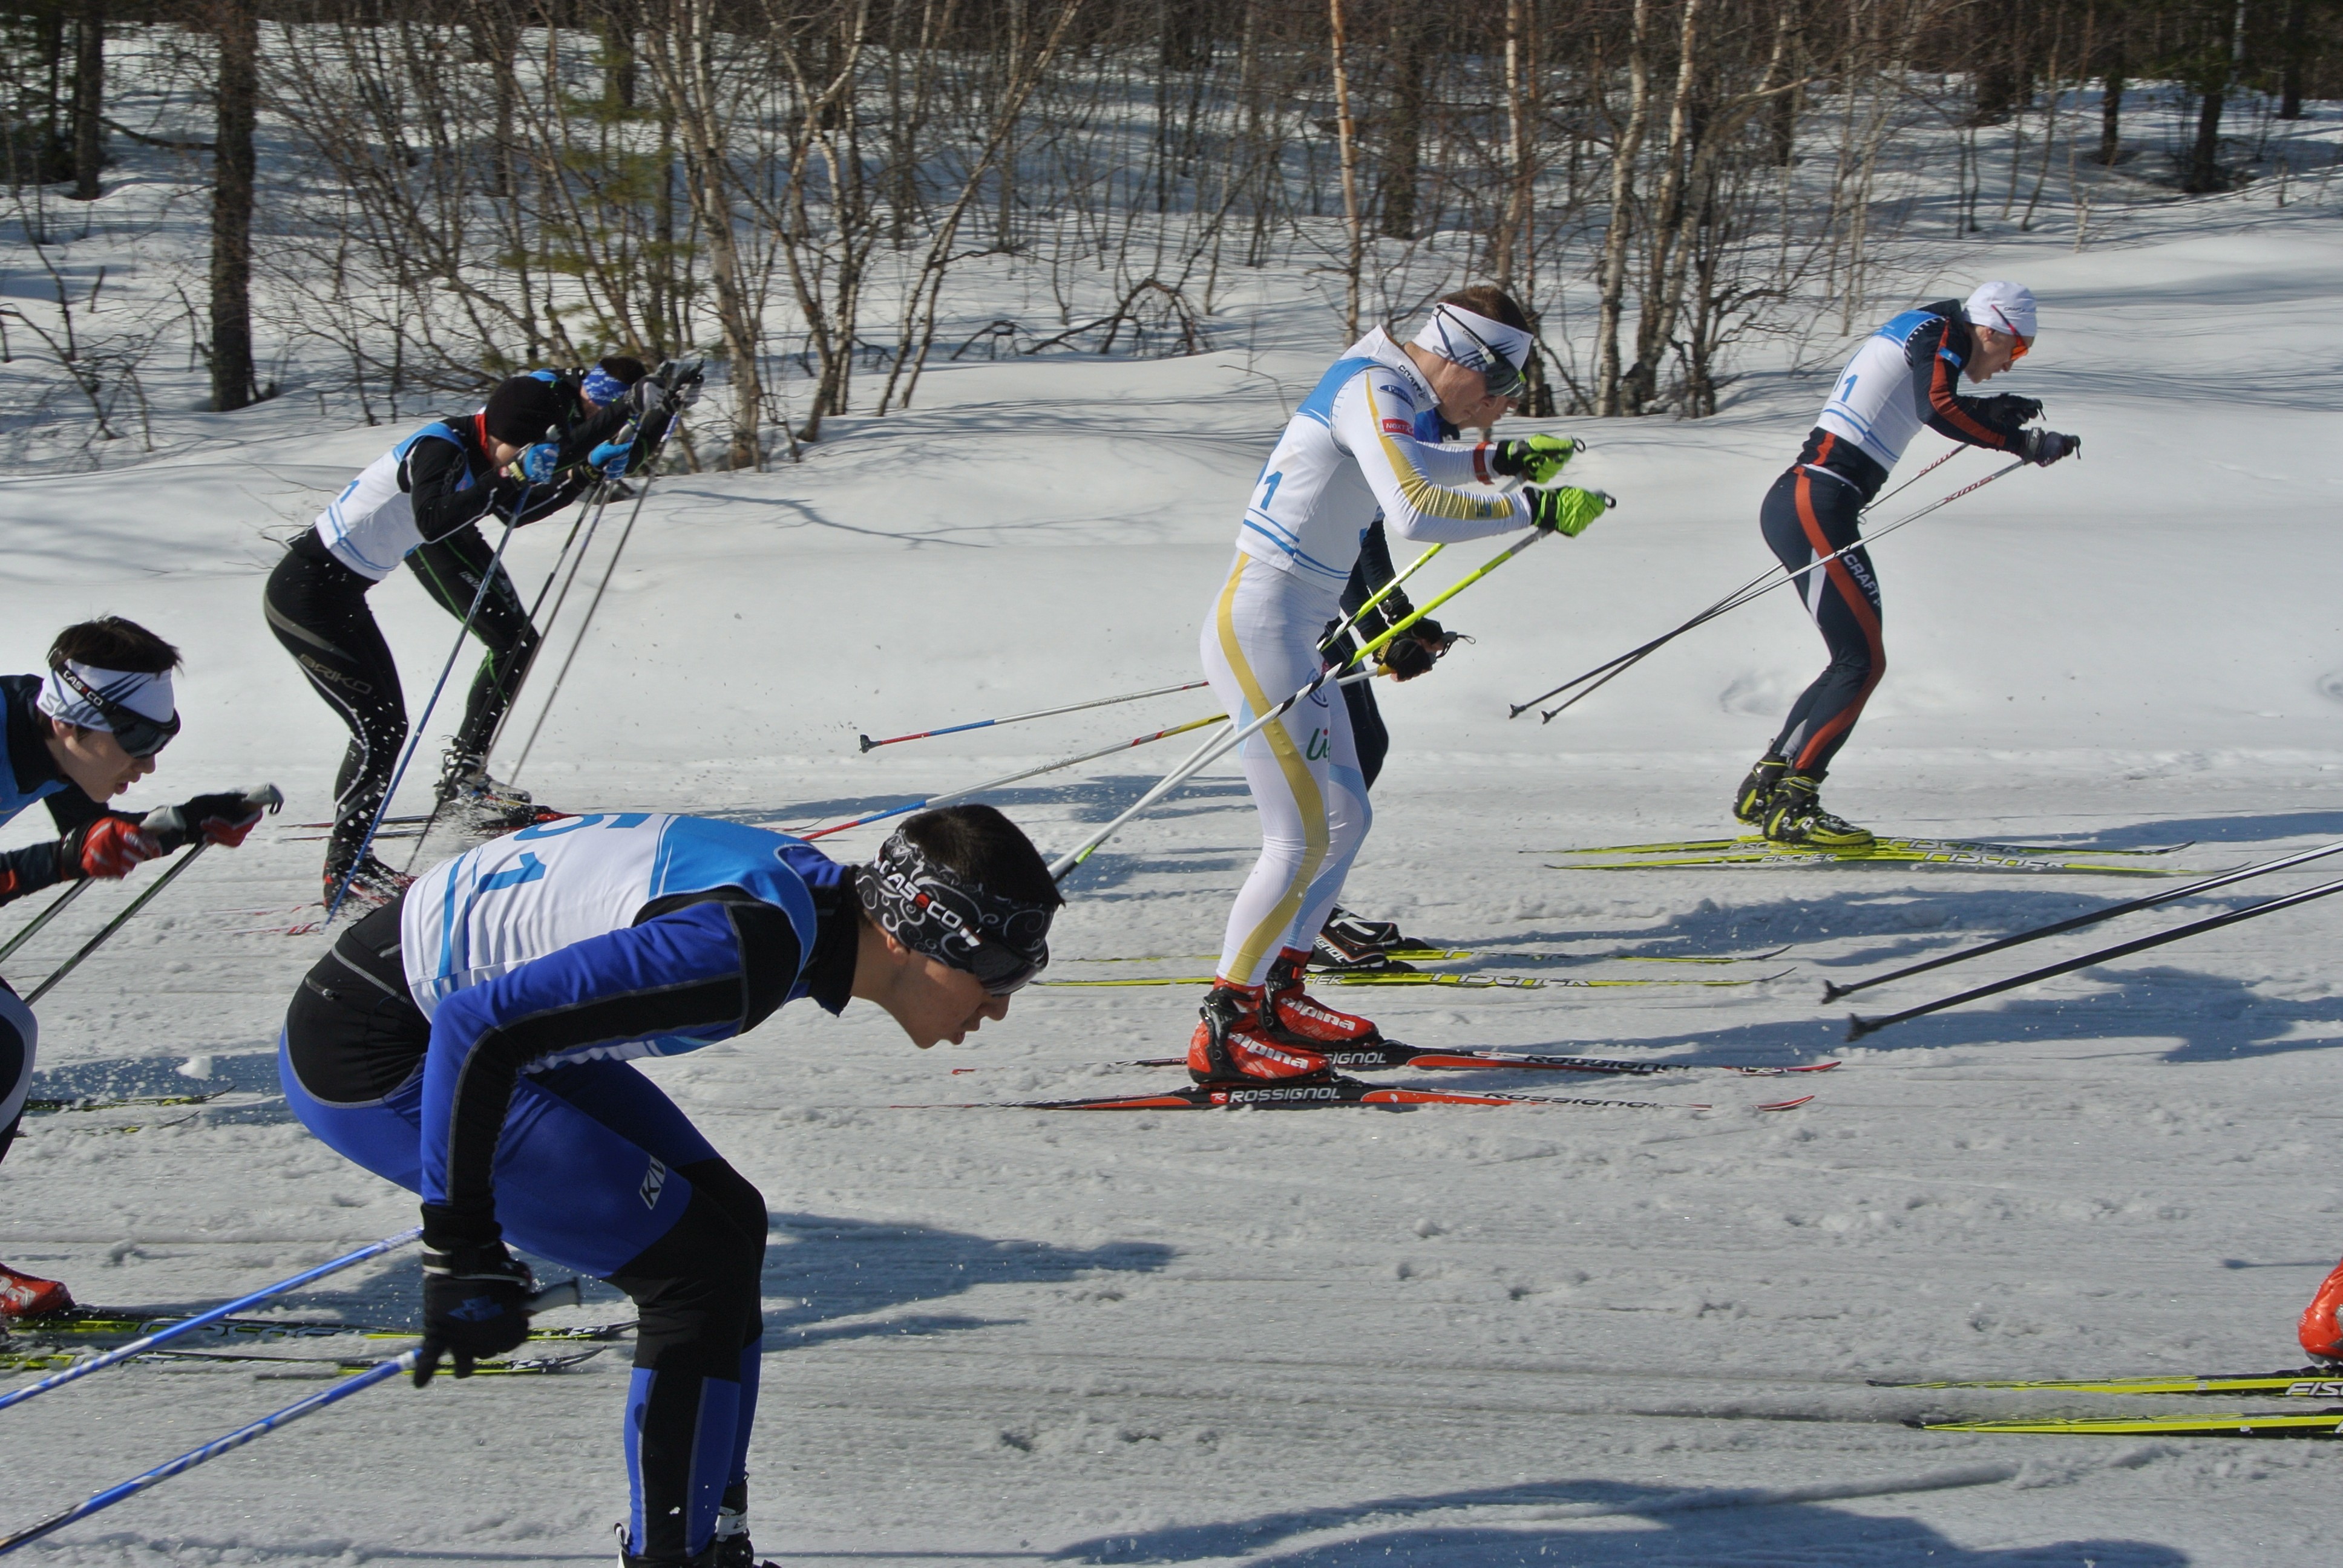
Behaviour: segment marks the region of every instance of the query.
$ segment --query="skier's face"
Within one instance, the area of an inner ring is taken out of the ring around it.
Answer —
[[[974,976],[922,954],[909,952],[906,977],[896,1005],[888,1008],[916,1046],[923,1050],[943,1039],[958,1045],[986,1020],[999,1021],[1007,1016],[1011,997],[991,995]]]
[[[1513,407],[1509,399],[1490,394],[1483,373],[1435,357],[1428,377],[1436,395],[1441,417],[1460,429],[1484,429],[1494,425]]]
[[[101,802],[129,789],[134,783],[156,771],[155,758],[129,756],[111,732],[102,729],[86,729],[53,719],[49,749],[61,771],[91,799]]]
[[[1983,383],[2009,367],[2029,347],[2023,338],[1993,328],[1981,327],[1976,329],[1976,346],[1968,367],[1968,377],[1973,382]]]

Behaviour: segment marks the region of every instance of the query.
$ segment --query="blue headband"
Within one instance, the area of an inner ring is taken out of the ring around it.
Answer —
[[[581,386],[582,396],[598,406],[607,407],[624,396],[628,389],[628,385],[598,366],[586,375]]]

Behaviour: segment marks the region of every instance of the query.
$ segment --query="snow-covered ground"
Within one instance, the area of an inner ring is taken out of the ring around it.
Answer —
[[[1184,1042],[1192,990],[1033,989],[968,1046],[915,1054],[874,1010],[786,1011],[750,1038],[651,1070],[764,1191],[776,1215],[754,1533],[778,1563],[2274,1564],[2331,1562],[2332,1451],[2317,1444],[1952,1436],[1907,1430],[1906,1416],[2046,1407],[1874,1391],[1864,1380],[2262,1370],[2298,1362],[2293,1317],[2343,1245],[2332,1149],[2342,1113],[2316,1051],[2343,1038],[2327,904],[1896,1029],[1845,1050],[1819,985],[2136,891],[2096,878],[1875,868],[1568,873],[1541,850],[1724,832],[1728,792],[1822,656],[1795,602],[1780,594],[1673,647],[1549,727],[1505,707],[1680,619],[1766,565],[1753,514],[1825,393],[1820,378],[1762,377],[1719,419],[1572,424],[1621,509],[1578,541],[1544,541],[1442,615],[1479,639],[1383,702],[1397,744],[1349,902],[1513,972],[1654,980],[1790,973],[1749,986],[1370,993],[1386,1030],[1411,1041],[1790,1062],[1842,1055],[1802,1110],[1758,1113],[1779,1081],[1495,1083],[1665,1101],[1672,1109],[1097,1116],[900,1107],[1143,1087],[1148,1075],[1100,1064]],[[2008,275],[2043,297],[2041,344],[2006,381],[2087,439],[2083,461],[2007,477],[1879,547],[1894,667],[1830,786],[1831,805],[1888,829],[2117,848],[2193,841],[2165,863],[2213,869],[2340,837],[2343,242],[2333,216],[2247,193],[2134,223],[2115,247],[2016,236],[1962,259],[1941,290]],[[558,806],[677,808],[802,829],[1205,713],[1204,694],[859,756],[854,739],[1182,679],[1247,486],[1281,419],[1329,357],[1322,316],[1265,288],[1252,347],[1175,362],[938,365],[909,415],[839,421],[801,467],[660,481],[522,782]],[[413,1221],[412,1201],[315,1143],[273,1098],[276,1021],[323,940],[257,932],[315,890],[318,847],[289,824],[321,818],[343,733],[262,627],[259,588],[277,546],[387,439],[277,405],[195,424],[208,438],[143,467],[0,481],[0,669],[31,669],[57,624],[117,610],[184,643],[186,732],[132,805],[269,778],[292,805],[239,853],[215,852],[44,1004],[40,1094],[232,1089],[210,1106],[35,1117],[0,1176],[0,1260],[66,1280],[85,1301],[161,1311],[210,1303]],[[558,1377],[380,1388],[25,1551],[46,1563],[601,1563],[622,1503],[619,1353]],[[1242,786],[1215,774],[1075,873],[1051,977],[1199,973],[1255,841]],[[9,1529],[307,1392],[240,1368],[122,1369],[3,1415]],[[1051,849],[1129,803],[1183,743],[997,797]],[[419,709],[452,627],[404,577],[372,596]],[[300,1312],[411,1319],[417,1275],[400,1255],[294,1298]],[[131,895],[105,889],[10,962],[28,985]],[[1608,960],[1606,954],[1741,954],[1786,945],[1779,961],[1720,971]],[[2015,958],[1875,993],[1900,1005],[2021,968]],[[1881,510],[1886,520],[1992,468],[1971,453]],[[513,546],[528,588],[560,547],[551,526]],[[1493,551],[1477,546],[1426,569],[1433,587]]]

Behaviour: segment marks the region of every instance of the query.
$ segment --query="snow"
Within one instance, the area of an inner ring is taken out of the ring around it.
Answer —
[[[1741,988],[1332,992],[1413,1042],[1845,1064],[1796,1111],[1758,1112],[1781,1080],[1492,1081],[1671,1107],[1096,1117],[920,1108],[1154,1082],[1102,1062],[1176,1050],[1193,1018],[1191,990],[1033,989],[967,1046],[916,1054],[874,1010],[785,1011],[749,1039],[650,1069],[767,1197],[775,1215],[754,1533],[779,1563],[2268,1564],[2330,1561],[2331,1455],[2318,1445],[1926,1434],[1906,1416],[2037,1411],[2044,1401],[1883,1392],[1864,1380],[2258,1371],[2298,1362],[2293,1318],[2339,1249],[2333,1100],[2315,1052],[2343,1037],[2328,905],[2283,914],[1842,1046],[1819,986],[2137,892],[2102,879],[1892,868],[1561,872],[1544,850],[1725,831],[1728,792],[1821,654],[1783,594],[1677,643],[1550,726],[1505,707],[1675,622],[1765,566],[1754,508],[1824,395],[1820,377],[1763,372],[1713,421],[1569,422],[1594,447],[1573,473],[1623,501],[1583,539],[1542,542],[1441,616],[1475,637],[1425,681],[1380,693],[1397,743],[1349,903],[1511,972],[1646,980],[1793,973]],[[2087,439],[2083,461],[2006,477],[1879,546],[1894,666],[1828,792],[1837,809],[1897,829],[2121,849],[2193,841],[2162,863],[2212,870],[2343,836],[2337,609],[2342,239],[2331,212],[2246,193],[2137,219],[2109,246],[2008,233],[1961,257],[1945,283],[2016,276],[2043,298],[2041,346],[2006,381]],[[838,419],[799,467],[660,479],[522,782],[562,808],[676,808],[803,829],[1203,714],[1204,693],[859,755],[853,739],[1184,679],[1244,490],[1282,417],[1337,347],[1302,288],[1269,278],[1252,301],[1253,346],[1179,361],[940,364],[909,414]],[[282,403],[225,417],[170,415],[166,457],[134,466],[0,479],[0,669],[32,669],[55,625],[113,609],[184,643],[186,731],[131,806],[269,778],[291,805],[239,852],[215,852],[42,1004],[42,1093],[230,1091],[216,1103],[35,1117],[6,1163],[0,1256],[108,1306],[203,1307],[414,1222],[412,1201],[312,1141],[274,1096],[274,1030],[319,940],[259,932],[314,892],[319,848],[289,824],[322,817],[343,733],[263,628],[257,600],[277,546],[387,438]],[[605,1563],[619,1513],[620,1353],[559,1376],[377,1389],[25,1550],[32,1563]],[[1216,771],[1075,873],[1051,977],[1199,973],[1254,843],[1242,785]],[[127,1367],[7,1413],[10,1528],[315,1389],[241,1368]],[[1186,742],[997,796],[1050,850],[1136,797]],[[417,709],[446,658],[450,622],[402,577],[373,596]],[[411,1322],[418,1286],[399,1255],[292,1297],[295,1311]],[[10,963],[28,987],[136,890],[98,889]],[[1792,943],[1780,963],[1699,970],[1608,960],[1608,953],[1743,954]],[[1966,454],[1880,511],[1888,521],[1993,468]],[[560,549],[561,524],[521,535],[510,560],[530,590]],[[2153,916],[2026,950],[2044,962],[2152,927]],[[1926,980],[1865,995],[1875,1011],[1942,994]],[[1417,598],[1496,550],[1453,547]],[[1946,991],[2022,968],[2015,960],[1935,976]],[[623,1316],[605,1288],[571,1322]]]

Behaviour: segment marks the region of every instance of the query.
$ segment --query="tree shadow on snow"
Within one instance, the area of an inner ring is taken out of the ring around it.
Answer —
[[[2293,811],[2182,819],[2161,819],[2096,833],[2090,842],[2060,846],[2081,851],[2092,848],[2138,848],[2187,840],[2197,845],[2221,844],[2265,844],[2288,838],[2311,836],[2330,840],[2343,837],[2343,811]],[[2042,842],[2058,841],[2056,836]]]
[[[1709,1488],[1686,1491],[1592,1480],[1542,1483],[1434,1494],[1394,1497],[1222,1523],[1096,1538],[1052,1553],[1052,1560],[1089,1563],[1166,1563],[1240,1557],[1261,1568],[1497,1568],[1500,1564],[1586,1568],[1631,1563],[1640,1568],[1718,1568],[1730,1563],[1795,1563],[1812,1568],[1925,1563],[1935,1568],[2044,1568],[2088,1562],[2105,1568],[2181,1568],[2187,1556],[2170,1547],[2140,1541],[2073,1540],[2034,1548],[1967,1550],[1915,1519],[1865,1514],[1762,1491]],[[1479,1507],[1569,1508],[1576,1517],[1569,1525],[1532,1519],[1475,1527],[1463,1523],[1376,1528],[1412,1516]],[[1816,1490],[1840,1496],[1892,1495],[2006,1479],[2006,1471],[1928,1477],[1908,1484]],[[1268,1555],[1252,1555],[1294,1536],[1366,1526],[1369,1533]]]

